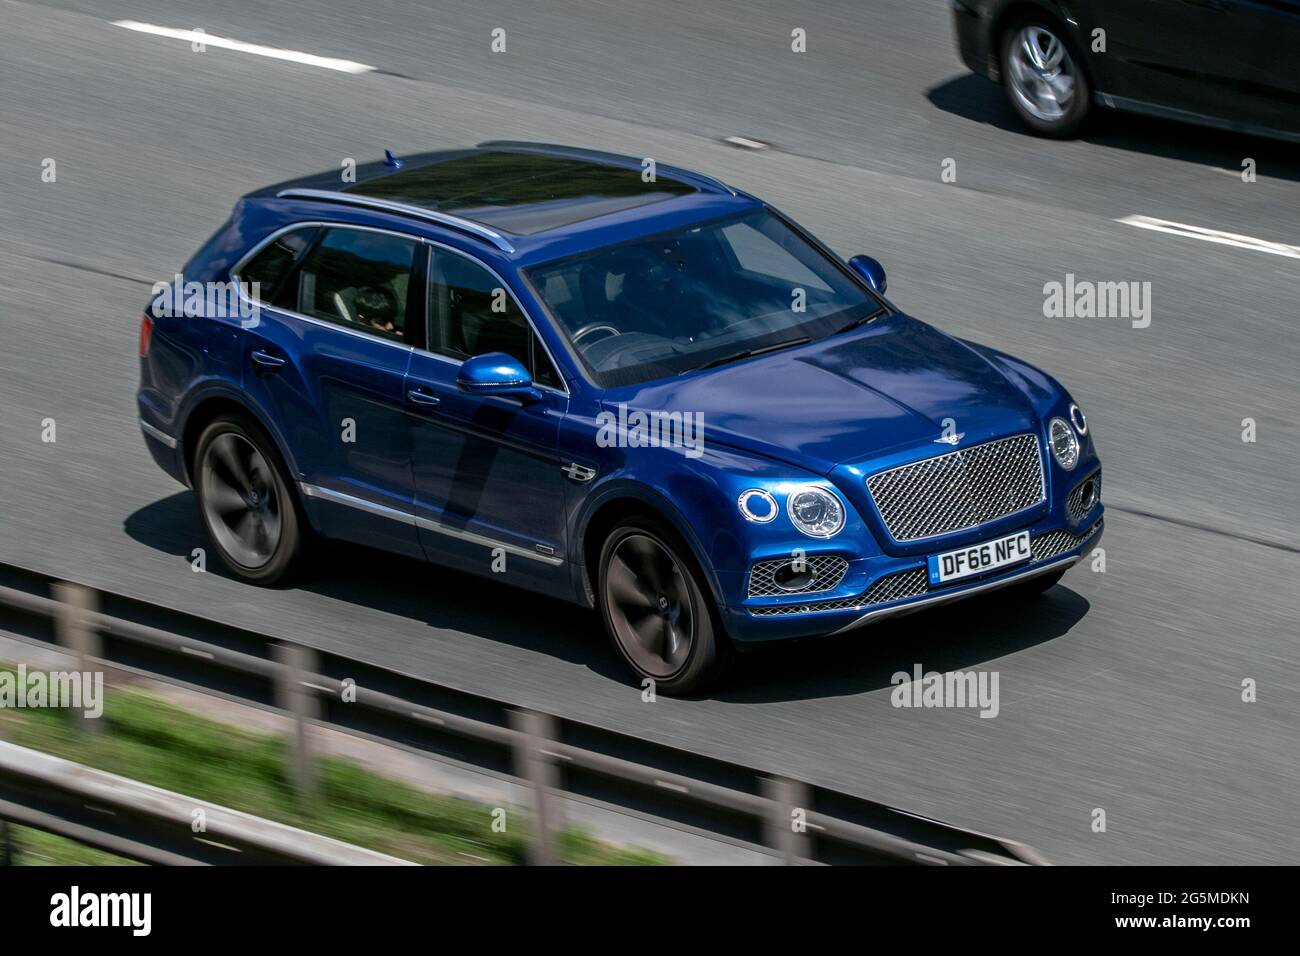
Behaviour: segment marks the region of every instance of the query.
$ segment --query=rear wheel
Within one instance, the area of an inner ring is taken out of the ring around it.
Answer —
[[[1064,29],[1048,16],[1031,14],[1014,22],[1004,33],[1001,42],[1001,58],[1003,81],[1010,102],[1023,121],[1037,134],[1054,138],[1069,138],[1077,135],[1088,115],[1091,91],[1081,63],[1067,39]]]
[[[267,586],[284,580],[294,567],[302,547],[302,522],[277,452],[262,428],[246,417],[232,414],[218,417],[201,432],[195,455],[194,483],[200,514],[219,558],[236,577],[249,582]]]
[[[607,631],[620,656],[639,677],[653,679],[657,690],[672,694],[697,690],[716,677],[729,656],[730,642],[715,624],[715,615],[704,582],[685,545],[671,529],[646,517],[622,521],[611,530],[602,548],[599,567],[598,601]]]

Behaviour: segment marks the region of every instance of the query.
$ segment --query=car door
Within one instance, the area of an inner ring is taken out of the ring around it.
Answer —
[[[324,225],[314,231],[311,243],[244,333],[244,390],[274,418],[297,464],[304,500],[319,528],[328,535],[421,557],[422,552],[411,514],[414,497],[404,383],[413,347],[405,341],[407,330],[424,327],[424,297],[411,291],[423,288],[423,242],[408,235],[350,225]]]
[[[1080,8],[1081,41],[1092,46],[1095,29],[1105,30],[1105,50],[1089,57],[1103,93],[1121,100],[1127,99],[1211,115],[1223,96],[1214,79],[1217,64],[1206,61],[1205,42],[1219,19],[1214,8],[1220,0],[1091,0]]]
[[[513,293],[502,279],[484,264],[447,247],[432,245],[428,265],[428,348],[414,351],[405,384],[411,417],[412,461],[421,540],[430,559],[456,563],[481,573],[493,570],[517,572],[521,584],[567,581],[562,473],[558,450],[558,428],[568,406],[565,386]],[[535,400],[468,394],[457,389],[456,378],[463,359],[491,352],[506,352],[531,369],[539,396]]]
[[[1207,15],[1211,22],[1202,36],[1203,58],[1220,84],[1222,105],[1214,114],[1226,120],[1283,130],[1300,131],[1297,108],[1300,103],[1300,0],[1198,0],[1209,8]]]

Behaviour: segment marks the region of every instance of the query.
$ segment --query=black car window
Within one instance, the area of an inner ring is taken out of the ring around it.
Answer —
[[[309,226],[286,232],[268,244],[239,270],[239,277],[249,297],[256,301],[274,302],[280,284],[297,259],[315,238],[317,227]]]
[[[413,239],[387,233],[343,227],[329,227],[316,245],[307,253],[292,282],[279,294],[276,304],[303,314],[351,328],[398,340],[403,340],[415,251],[421,244]]]
[[[509,292],[489,270],[468,258],[442,249],[434,249],[431,259],[429,289],[429,350],[459,360],[491,352],[503,352],[515,358],[530,370],[534,382],[554,388],[562,388],[560,378],[522,312]]]

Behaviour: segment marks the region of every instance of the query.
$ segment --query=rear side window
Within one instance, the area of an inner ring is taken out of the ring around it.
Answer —
[[[521,310],[499,280],[483,266],[458,254],[435,249],[432,255],[429,288],[430,350],[460,360],[491,352],[505,352],[529,369],[535,383],[558,389],[562,387],[560,378]]]
[[[248,295],[256,301],[274,302],[281,283],[299,257],[315,238],[317,227],[304,227],[283,234],[268,244],[240,269],[239,278],[244,285]]]
[[[328,227],[317,243],[305,256],[291,283],[277,295],[276,304],[308,316],[401,341],[405,333],[415,253],[420,244],[412,239],[392,234],[342,227]]]

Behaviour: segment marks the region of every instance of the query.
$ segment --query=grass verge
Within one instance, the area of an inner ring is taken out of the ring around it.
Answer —
[[[319,788],[315,798],[299,799],[288,782],[286,745],[282,739],[199,717],[147,693],[111,688],[97,736],[80,734],[65,711],[0,709],[0,739],[153,785],[423,864],[519,865],[526,861],[528,816],[518,808],[505,806],[505,832],[493,832],[493,807],[467,800],[436,795],[372,773],[347,760],[325,756],[317,761]],[[577,828],[568,828],[559,837],[560,856],[566,863],[588,865],[659,865],[671,862],[657,853],[606,843]],[[12,828],[18,835],[17,863],[82,865],[122,862],[117,857],[25,828]]]

